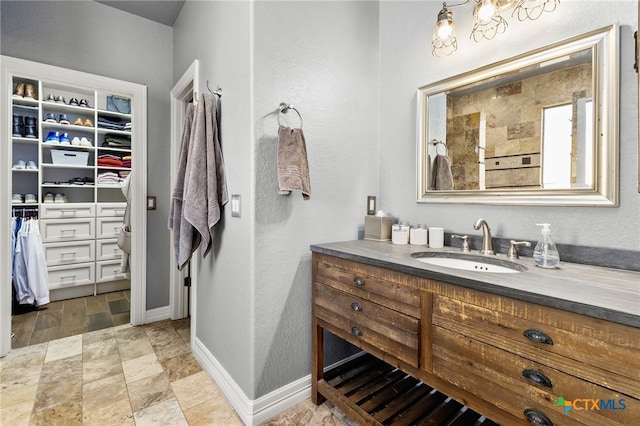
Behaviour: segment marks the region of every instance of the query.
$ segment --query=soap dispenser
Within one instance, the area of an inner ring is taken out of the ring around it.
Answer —
[[[551,238],[551,225],[547,223],[542,224],[537,224],[537,226],[542,226],[541,237],[534,249],[533,256],[535,262],[539,267],[552,269],[557,267],[560,260],[558,251],[554,243]]]

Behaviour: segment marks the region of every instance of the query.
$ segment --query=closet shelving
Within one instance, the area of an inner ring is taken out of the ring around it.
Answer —
[[[99,156],[107,154],[119,157],[131,156],[131,145],[122,147],[103,146],[108,135],[131,140],[132,131],[108,129],[98,126],[101,118],[135,124],[132,115],[109,111],[106,107],[106,96],[118,93],[96,87],[84,87],[72,81],[55,81],[13,76],[13,90],[20,83],[32,85],[35,89],[37,100],[13,96],[11,100],[12,114],[36,120],[36,137],[12,136],[12,167],[20,161],[35,163],[35,168],[12,168],[12,194],[21,194],[23,202],[11,201],[13,211],[19,211],[21,207],[38,210],[51,290],[61,290],[59,299],[100,292],[97,283],[113,284],[106,291],[122,288],[125,276],[119,272],[121,253],[116,242],[126,202],[118,182],[107,184],[99,183],[100,173],[111,172],[119,176],[123,172],[130,172],[132,168],[98,164]],[[75,139],[89,141],[91,145],[51,143],[46,141],[50,132],[66,133],[70,142]],[[86,101],[88,106],[68,105],[72,98]],[[24,202],[26,193],[35,195],[35,202]],[[64,102],[47,100],[48,95],[64,98]],[[59,122],[62,115],[71,123],[66,125]],[[56,122],[46,121],[51,113]],[[54,202],[47,196],[48,192],[54,195]],[[74,289],[83,289],[75,293]]]

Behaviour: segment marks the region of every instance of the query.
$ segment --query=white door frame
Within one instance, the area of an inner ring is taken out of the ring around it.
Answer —
[[[176,83],[171,91],[171,133],[172,137],[171,144],[170,177],[172,185],[170,189],[169,198],[171,200],[173,189],[173,185],[176,179],[184,124],[186,104],[195,99],[199,86],[199,62],[196,58]],[[195,320],[197,270],[198,268],[197,256],[192,256],[190,267],[191,282],[190,297],[190,306],[187,306],[187,289],[184,285],[185,271],[178,270],[176,257],[172,238],[170,252],[170,302],[169,306],[171,319],[185,318],[190,310],[191,318],[191,335],[195,336],[196,325]]]
[[[144,324],[146,313],[146,256],[147,214],[146,207],[147,185],[147,110],[146,106],[147,92],[146,86],[100,76],[1,55],[0,60],[0,139],[0,242],[0,278],[0,356],[6,356],[11,348],[11,256],[9,244],[10,238],[12,172],[10,166],[12,157],[11,128],[13,76],[52,81],[73,81],[76,86],[129,96],[133,99],[132,106],[132,116],[135,122],[132,131],[132,168],[135,172],[131,185],[131,224],[132,230],[130,323],[134,325]]]

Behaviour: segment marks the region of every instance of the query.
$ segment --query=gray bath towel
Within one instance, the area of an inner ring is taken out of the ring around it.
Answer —
[[[453,190],[454,186],[449,157],[443,155],[437,154],[433,162],[432,175],[432,181],[431,190]]]
[[[294,190],[299,190],[305,200],[310,198],[311,193],[308,161],[305,140],[302,129],[293,129],[280,125],[278,133],[278,154],[277,158],[278,178],[278,194],[285,195],[289,194]]]
[[[173,239],[174,249],[179,269],[183,268],[197,248],[200,242],[200,235],[194,231],[193,225],[184,218],[183,207],[185,176],[187,163],[193,116],[193,105],[188,104],[186,112],[181,144],[177,175],[175,184],[171,199],[170,210],[168,225],[169,229],[173,230]]]
[[[184,180],[184,188],[182,209],[184,217],[195,229],[201,239],[200,246],[203,250],[203,256],[207,255],[212,245],[212,228],[219,220],[221,216],[221,209],[228,201],[226,181],[223,159],[218,137],[217,109],[216,100],[212,95],[205,93],[200,95],[193,120]]]

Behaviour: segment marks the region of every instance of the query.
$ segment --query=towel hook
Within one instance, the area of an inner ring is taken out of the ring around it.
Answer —
[[[438,155],[447,155],[447,148],[446,144],[441,141],[434,139],[429,143],[435,146],[437,156]],[[440,154],[438,151],[438,149],[441,144],[444,148],[444,154]]]
[[[206,80],[206,86],[208,90],[212,95],[216,95],[219,97],[223,96],[222,95],[222,90],[220,86],[218,85],[216,90],[214,91],[211,90],[209,86],[209,80]]]
[[[299,117],[300,119],[300,128],[302,128],[303,122],[303,121],[302,117],[300,113],[293,105],[282,102],[279,106],[278,109],[279,110],[278,115],[278,124],[281,125],[280,120],[280,114],[286,114],[289,109],[291,109],[295,111]]]

